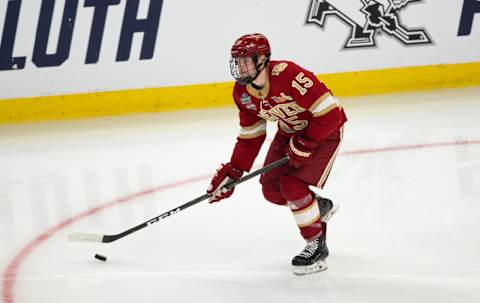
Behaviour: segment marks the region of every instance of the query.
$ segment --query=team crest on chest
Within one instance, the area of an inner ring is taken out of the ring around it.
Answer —
[[[271,75],[273,76],[277,76],[282,72],[288,67],[288,64],[283,62],[282,63],[276,64],[272,69]]]
[[[301,107],[294,101],[288,103],[278,104],[273,107],[269,109],[261,108],[258,114],[262,118],[273,122],[278,121],[280,126],[282,130],[288,133],[293,133],[299,131],[303,129],[308,125],[308,121],[303,119],[299,118],[299,114],[305,111],[305,109]]]
[[[269,110],[263,105],[258,115],[263,118],[270,121],[276,121],[280,119],[288,119],[294,117],[295,120],[299,117],[297,115],[305,111],[305,109],[301,107],[294,101],[289,103],[278,104],[274,106],[269,106]]]

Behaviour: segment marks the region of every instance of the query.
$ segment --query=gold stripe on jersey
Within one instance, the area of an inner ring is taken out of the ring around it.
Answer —
[[[332,110],[338,107],[340,107],[336,104],[332,104],[330,105],[321,111],[320,112],[316,112],[312,115],[315,117],[317,117],[322,116],[326,114]]]
[[[314,104],[314,106],[310,107],[310,111],[314,117],[317,117],[322,116],[326,114],[335,108],[340,107],[340,105],[338,99],[328,93],[327,97],[323,98],[325,95],[320,98]],[[324,99],[322,100],[319,102],[320,99]]]
[[[311,112],[317,107],[327,98],[330,96],[332,96],[330,92],[327,92],[321,96],[310,106],[308,110]]]
[[[266,122],[265,120],[261,120],[256,123],[250,126],[241,127],[240,131],[239,138],[245,139],[249,139],[258,137],[262,135],[266,134]]]
[[[312,224],[316,222],[320,219],[321,215],[319,212],[318,215],[309,221],[305,223],[301,224],[297,224],[297,226],[301,228],[310,226]]]
[[[251,139],[259,137],[266,134],[266,132],[264,131],[259,131],[259,132],[252,134],[244,135],[240,134],[238,137],[238,138],[243,139]]]
[[[299,210],[293,210],[292,208],[292,213],[295,215],[299,215],[306,212],[310,211],[315,205],[317,203],[316,200],[315,200],[310,197],[312,196],[308,197],[310,201],[310,205],[303,209]]]
[[[318,204],[316,200],[313,200],[311,204],[305,209],[298,211],[294,211],[292,210],[293,215],[297,224],[300,228],[302,227],[306,227],[316,222],[320,217],[321,216]]]
[[[254,123],[255,124],[249,126],[245,126],[241,127],[242,130],[249,131],[259,127],[263,125],[264,126],[266,126],[266,121],[264,120],[259,120],[258,122]]]
[[[317,182],[317,187],[323,189],[323,186],[331,171],[332,167],[340,148],[340,146],[343,140],[344,128],[343,126],[340,130],[340,141],[333,155],[329,161],[318,183]]]

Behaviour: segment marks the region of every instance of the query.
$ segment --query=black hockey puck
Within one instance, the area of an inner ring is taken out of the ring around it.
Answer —
[[[106,262],[107,258],[107,257],[104,256],[99,254],[95,254],[95,258],[102,261]]]

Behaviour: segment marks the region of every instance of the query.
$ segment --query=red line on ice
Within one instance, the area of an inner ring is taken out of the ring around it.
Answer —
[[[98,206],[76,215],[48,229],[33,240],[17,253],[13,259],[9,264],[3,274],[3,278],[2,289],[3,287],[2,298],[4,303],[14,303],[13,290],[18,270],[23,261],[31,254],[36,247],[47,240],[56,233],[69,225],[82,219],[118,204],[132,201],[138,198],[164,190],[176,187],[208,178],[211,175],[206,175],[187,179],[173,183],[167,184],[139,192],[123,197],[117,199],[102,205]]]
[[[59,231],[75,222],[79,221],[84,218],[116,205],[132,201],[138,198],[158,192],[212,177],[209,175],[205,175],[179,181],[149,189],[126,196],[117,199],[94,208],[88,210],[63,221],[55,226],[48,229],[39,235],[18,252],[13,259],[8,265],[3,275],[2,290],[2,299],[3,303],[14,303],[13,290],[18,270],[23,261],[34,251],[34,249],[47,240],[53,235]],[[359,150],[349,151],[340,153],[341,156],[349,156],[374,153],[429,148],[454,146],[463,145],[467,145],[480,144],[480,140],[462,140],[462,141],[421,144],[397,146]]]

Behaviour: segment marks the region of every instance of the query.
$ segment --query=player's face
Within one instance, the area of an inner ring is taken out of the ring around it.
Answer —
[[[262,65],[268,57],[262,55],[258,58],[257,62],[262,62],[256,64],[258,66],[255,66],[255,61],[252,57],[232,57],[230,60],[230,69],[231,73],[235,80],[244,85],[249,83],[253,81],[257,77],[259,73],[258,67]]]
[[[251,76],[255,76],[256,72],[255,63],[254,65],[253,58],[251,57],[238,57],[240,58],[236,58],[236,65],[239,73],[242,78],[248,77]]]

